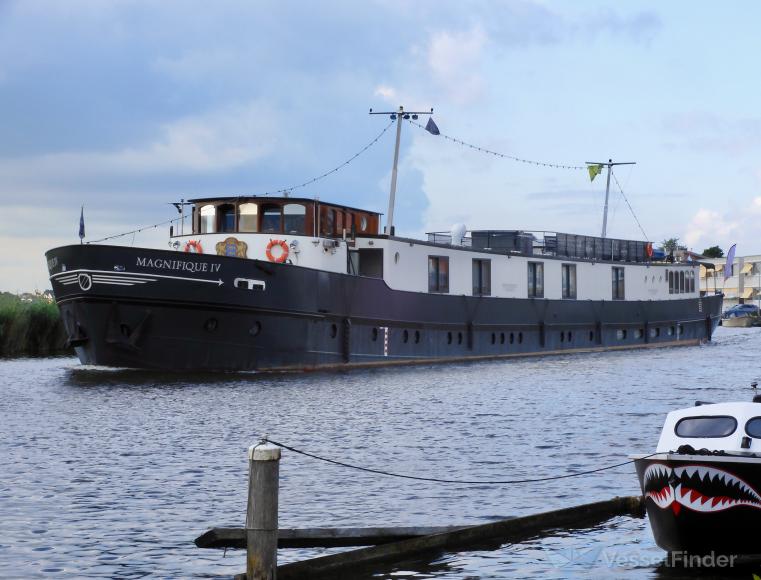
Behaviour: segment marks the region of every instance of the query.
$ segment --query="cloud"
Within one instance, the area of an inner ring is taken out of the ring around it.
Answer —
[[[154,174],[181,172],[195,174],[220,172],[257,162],[271,152],[281,132],[277,128],[278,114],[265,104],[257,101],[240,106],[229,106],[197,116],[182,118],[159,127],[156,139],[141,146],[128,147],[115,151],[87,151],[45,154],[23,158],[8,158],[0,160],[0,178],[3,184],[3,197],[25,197],[30,189],[39,190],[47,186],[51,190],[60,190],[63,184],[80,187],[101,180],[111,181]]]
[[[751,153],[757,150],[761,146],[761,142],[758,137],[761,132],[761,118],[731,118],[704,111],[692,111],[669,116],[662,121],[663,128],[673,141],[680,147],[698,151],[721,152],[736,154]]]
[[[487,35],[480,26],[475,26],[468,30],[456,32],[440,31],[431,35],[427,49],[427,64],[434,82],[458,105],[466,105],[480,99],[484,94],[486,84],[481,71],[484,47],[487,43]]]

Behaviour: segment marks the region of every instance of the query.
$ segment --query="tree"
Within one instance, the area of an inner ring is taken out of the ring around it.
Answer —
[[[662,241],[662,246],[666,254],[673,254],[678,248],[678,238],[670,238]]]
[[[723,250],[717,245],[705,249],[702,253],[704,257],[711,258],[723,258],[724,254]]]

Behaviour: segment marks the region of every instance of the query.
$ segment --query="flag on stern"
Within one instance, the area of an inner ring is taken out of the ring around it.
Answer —
[[[604,167],[600,164],[592,164],[588,165],[588,170],[590,178],[590,181],[593,181],[595,177],[601,173],[602,171],[602,167]]]
[[[724,281],[733,276],[733,264],[735,256],[736,244],[733,244],[727,253],[726,263],[724,269]]]
[[[436,124],[433,120],[432,117],[429,117],[428,121],[425,127],[426,130],[430,133],[434,135],[439,135],[440,133],[439,129]]]
[[[81,208],[79,227],[79,236],[80,240],[83,240],[85,236],[85,225],[83,213],[83,205]]]

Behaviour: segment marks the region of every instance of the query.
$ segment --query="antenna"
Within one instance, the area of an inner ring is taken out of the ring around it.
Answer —
[[[405,111],[403,106],[399,106],[398,111],[386,112],[375,112],[372,108],[368,111],[370,115],[389,115],[391,119],[397,121],[396,139],[389,198],[389,203],[387,217],[387,223],[384,232],[390,236],[394,235],[394,228],[393,224],[395,197],[397,180],[397,172],[401,133],[402,119],[411,119],[416,120],[419,115],[431,115],[433,112],[433,108],[425,112],[419,112]]]
[[[633,165],[637,162],[612,162],[612,158],[607,161],[609,162],[585,162],[589,165],[607,166],[608,171],[607,176],[606,193],[605,198],[603,218],[602,234],[601,237],[606,239],[607,222],[608,206],[611,172],[612,166],[623,165]]]

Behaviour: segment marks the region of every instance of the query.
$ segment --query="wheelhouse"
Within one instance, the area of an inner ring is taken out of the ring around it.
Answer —
[[[192,234],[232,233],[258,233],[323,237],[334,237],[375,235],[379,233],[380,214],[341,205],[323,203],[317,200],[303,198],[238,197],[234,198],[207,198],[191,200],[192,208]]]

